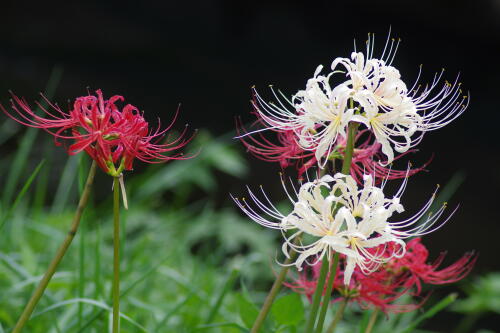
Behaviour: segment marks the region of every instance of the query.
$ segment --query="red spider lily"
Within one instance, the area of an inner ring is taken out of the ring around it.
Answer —
[[[422,288],[422,282],[437,285],[457,282],[469,274],[477,260],[477,256],[472,252],[467,253],[457,261],[446,268],[438,269],[443,261],[446,254],[442,253],[433,263],[429,264],[426,263],[429,253],[427,249],[421,242],[421,238],[415,238],[407,243],[407,251],[404,257],[392,262],[392,269],[396,271],[406,271],[408,276],[404,283],[405,287],[410,288],[415,286],[417,293],[420,293]]]
[[[294,164],[297,166],[299,178],[311,167],[316,165],[317,161],[313,151],[306,151],[297,143],[295,134],[293,130],[281,130],[275,131],[278,144],[274,143],[265,136],[261,132],[257,133],[258,139],[248,134],[241,121],[237,121],[236,127],[239,138],[248,151],[252,153],[256,157],[262,160],[270,162],[279,162],[281,168],[286,168]]]
[[[349,286],[345,286],[343,282],[343,268],[345,264],[345,255],[340,255],[339,265],[334,280],[334,293],[338,292],[341,297],[335,297],[332,301],[339,301],[344,298],[350,301],[355,301],[363,308],[373,307],[385,312],[407,312],[415,310],[424,304],[427,299],[426,295],[418,304],[395,304],[396,299],[407,293],[415,297],[420,296],[422,291],[421,282],[432,284],[440,284],[451,283],[461,280],[471,271],[477,258],[472,253],[468,253],[451,265],[440,270],[438,268],[444,258],[443,254],[432,264],[425,264],[428,257],[428,252],[424,245],[420,243],[420,238],[416,238],[407,243],[407,253],[401,258],[393,258],[386,264],[381,266],[380,269],[368,275],[363,274],[360,269],[356,267]],[[311,300],[316,288],[321,262],[317,262],[314,266],[306,265],[303,271],[293,283],[284,283],[290,288],[298,292],[303,293]],[[383,251],[393,251],[390,245]],[[371,250],[379,252],[382,248]]]
[[[238,136],[248,151],[258,158],[265,161],[272,162],[279,162],[281,168],[286,168],[292,165],[296,165],[299,179],[310,168],[317,165],[317,161],[314,150],[306,150],[302,148],[298,142],[297,129],[267,129],[266,132],[271,132],[275,134],[276,140],[270,139],[264,135],[262,131],[257,130],[252,132],[248,132],[239,119],[236,125]],[[351,168],[350,174],[359,184],[363,184],[363,175],[368,174],[372,175],[377,186],[383,180],[400,179],[413,175],[423,170],[431,162],[432,158],[420,167],[407,170],[395,170],[390,167],[384,166],[385,157],[381,150],[381,144],[377,142],[372,142],[373,137],[367,129],[359,132],[356,136]],[[334,158],[343,159],[344,151],[346,144],[346,139],[340,136],[335,147],[329,158]],[[254,112],[258,119],[254,123],[253,125],[259,124],[265,127],[265,123],[260,117],[260,113]],[[413,149],[399,155],[393,160],[396,160],[416,150]]]
[[[83,96],[76,99],[72,109],[67,113],[45,99],[51,110],[46,109],[37,103],[38,107],[43,111],[44,116],[39,116],[33,112],[27,102],[12,94],[11,106],[15,112],[10,113],[0,106],[9,117],[26,126],[44,129],[54,136],[56,145],[61,145],[60,140],[69,140],[70,144],[67,150],[71,156],[84,150],[90,155],[106,173],[116,176],[124,170],[132,170],[134,158],[145,162],[152,163],[164,162],[172,159],[184,159],[191,158],[178,154],[168,156],[164,154],[185,146],[193,137],[185,138],[186,128],[178,138],[164,143],[157,143],[172,126],[177,116],[176,114],[171,124],[164,130],[157,129],[151,130],[148,123],[136,107],[128,104],[121,109],[115,103],[125,101],[122,96],[115,95],[108,100],[104,99],[101,90],[96,90],[96,96]]]

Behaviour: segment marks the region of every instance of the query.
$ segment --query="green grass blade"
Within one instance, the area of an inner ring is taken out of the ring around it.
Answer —
[[[409,333],[416,329],[419,324],[420,324],[427,319],[431,318],[439,312],[441,311],[455,301],[457,297],[457,293],[452,293],[443,299],[428,310],[420,316],[407,327],[402,333]]]
[[[51,214],[56,214],[62,212],[70,197],[72,188],[75,182],[78,178],[78,167],[82,154],[77,155],[71,156],[70,155],[66,163],[61,176],[61,180],[59,183],[54,199],[51,210]]]
[[[67,300],[60,302],[56,303],[32,315],[31,319],[42,315],[58,308],[77,303],[82,303],[92,305],[101,309],[106,312],[112,312],[112,308],[106,304],[102,302],[91,299],[81,298],[76,298],[74,299]],[[147,329],[126,315],[120,312],[119,316],[134,326],[140,329],[144,332],[148,332]]]
[[[42,160],[31,174],[16,197],[14,202],[10,207],[6,214],[5,214],[0,222],[0,230],[2,229],[4,225],[7,220],[12,214],[16,209],[19,204],[25,195],[27,191],[45,163],[45,160]]]
[[[165,315],[158,323],[155,327],[154,332],[160,332],[160,330],[163,326],[167,324],[169,319],[181,309],[191,298],[194,293],[190,292],[186,297],[177,304],[168,312]]]
[[[232,270],[229,275],[229,276],[225,282],[224,286],[211,309],[211,310],[207,318],[206,323],[207,324],[211,323],[217,314],[223,302],[224,298],[228,292],[232,289],[235,282],[240,272],[238,269],[232,269]]]
[[[238,323],[213,323],[215,324],[202,325],[198,326],[195,330],[196,331],[201,331],[210,329],[215,328],[229,327],[236,328],[243,332],[249,332],[249,330],[242,326],[237,324]]]
[[[154,265],[149,269],[142,275],[128,286],[120,293],[120,297],[124,296],[140,283],[142,282],[160,267],[170,256],[171,255],[167,255],[155,265]],[[85,330],[98,318],[104,313],[104,310],[100,310],[102,311],[99,311],[90,318],[89,319],[77,332],[78,333],[86,332]]]
[[[9,169],[9,172],[2,200],[5,208],[11,203],[14,192],[20,177],[26,166],[28,161],[29,154],[35,145],[36,134],[40,131],[34,128],[28,128],[25,133],[21,141],[20,146]],[[62,68],[57,66],[52,71],[47,84],[44,94],[49,100],[53,97],[55,90],[59,83],[62,75]],[[45,108],[48,104],[42,100],[40,104]]]
[[[40,172],[40,174],[35,184],[33,202],[32,206],[34,219],[38,219],[42,213],[45,207],[46,198],[50,175],[50,168],[43,168]],[[48,165],[52,165],[53,156],[52,151],[52,145],[50,142],[46,142],[43,151],[43,155]]]

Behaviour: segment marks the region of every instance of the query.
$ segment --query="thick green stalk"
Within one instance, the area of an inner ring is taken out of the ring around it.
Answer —
[[[339,308],[336,313],[334,318],[327,330],[327,333],[332,333],[334,332],[337,325],[339,323],[343,316],[348,300],[349,299],[345,298],[341,301]]]
[[[314,326],[316,319],[325,282],[326,282],[326,277],[329,270],[329,261],[327,256],[323,256],[321,268],[319,277],[317,281],[317,284],[315,292],[313,296],[313,301],[308,321],[307,320],[306,331],[304,332],[313,332]]]
[[[114,230],[113,235],[114,256],[113,259],[113,282],[112,286],[113,308],[113,333],[119,333],[119,317],[120,309],[119,311],[120,289],[120,221],[119,217],[120,211],[120,190],[119,177],[114,177],[113,192],[113,214],[114,218],[113,229]]]
[[[359,125],[358,123],[350,123],[348,127],[348,135],[345,149],[344,150],[344,156],[342,168],[342,173],[348,175],[350,174],[350,170],[354,148],[354,143],[357,129]],[[312,332],[315,324],[319,305],[326,278],[326,272],[323,277],[320,273],[316,290],[314,294],[312,307],[306,328],[306,332]],[[336,254],[336,260],[330,269],[330,278],[328,282],[327,288],[331,291],[324,294],[323,304],[317,325],[316,332],[321,332],[324,323],[333,285],[338,259],[338,254]],[[324,268],[328,270],[329,263],[325,256],[321,269],[321,273]],[[337,206],[334,212],[331,213],[335,216],[336,212],[340,207]]]
[[[280,290],[289,268],[289,264],[295,259],[296,253],[295,251],[289,255],[291,256],[285,262],[274,282],[257,317],[251,329],[250,333],[257,333],[260,329],[263,324],[265,319],[267,316],[276,297]]]
[[[64,256],[72,241],[78,229],[84,208],[86,207],[96,171],[96,163],[93,162],[88,175],[87,180],[71,225],[69,230],[63,242],[57,251],[48,268],[25,308],[12,332],[13,333],[17,333],[21,332],[26,323],[29,319],[35,307],[42,296],[47,286],[56,270],[58,265]]]
[[[316,329],[316,333],[321,333],[323,329],[324,322],[330,300],[336,273],[336,271],[339,259],[339,254],[335,252],[333,263],[330,269],[329,277],[327,283],[327,288],[325,293],[323,299]]]
[[[348,136],[345,149],[344,152],[344,158],[341,172],[346,175],[349,175],[351,166],[354,148],[354,143],[357,129],[359,125],[359,123],[350,123],[348,127]]]
[[[376,322],[377,318],[379,312],[378,309],[375,309],[372,313],[369,319],[369,321],[367,326],[365,330],[365,333],[371,333]]]

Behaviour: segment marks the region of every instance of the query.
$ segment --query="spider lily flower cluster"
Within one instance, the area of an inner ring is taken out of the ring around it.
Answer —
[[[408,178],[426,168],[430,160],[419,167],[402,170],[393,169],[391,163],[409,155],[422,139],[425,133],[445,126],[462,114],[468,105],[468,95],[463,95],[458,78],[452,83],[442,82],[443,72],[437,73],[430,84],[423,86],[419,84],[420,72],[415,83],[409,89],[398,70],[392,64],[400,41],[388,38],[380,58],[374,57],[374,36],[369,34],[366,53],[354,51],[349,58],[335,58],[326,74],[320,64],[304,88],[289,99],[270,86],[276,102],[266,102],[253,87],[253,113],[258,120],[247,129],[241,121],[237,121],[238,137],[250,153],[265,161],[278,162],[282,168],[295,164],[300,181],[305,174],[308,180],[300,184],[300,188],[286,186],[282,176],[282,184],[293,208],[285,213],[277,209],[261,186],[259,194],[248,188],[249,199],[232,197],[240,209],[254,221],[265,227],[279,230],[283,237],[282,252],[288,259],[282,266],[294,266],[301,272],[299,280],[288,286],[302,290],[309,296],[315,295],[307,327],[313,330],[323,285],[326,291],[332,287],[344,298],[355,300],[365,307],[372,305],[384,311],[412,311],[422,304],[395,305],[394,301],[407,292],[420,296],[422,283],[439,284],[458,281],[470,272],[476,259],[471,253],[447,268],[438,270],[442,257],[432,264],[426,264],[428,254],[419,237],[426,235],[442,227],[450,218],[456,209],[443,218],[446,204],[431,212],[437,189],[418,212],[409,218],[397,220],[397,215],[403,212],[402,196],[408,184]],[[401,185],[394,195],[388,196],[385,192],[386,182],[395,179],[401,179]],[[341,261],[335,275],[331,280],[326,273],[334,255]],[[342,161],[342,173],[336,172],[336,160]],[[311,180],[309,170],[317,167],[317,176]],[[270,292],[262,311],[269,307],[268,301],[273,299]],[[327,304],[331,295],[324,295],[323,304]],[[321,330],[323,323],[318,323],[317,329]]]
[[[385,47],[380,58],[373,57],[374,49],[373,37],[368,37],[366,54],[354,51],[350,58],[337,58],[332,62],[330,72],[323,74],[323,66],[318,66],[312,78],[308,80],[305,89],[298,91],[290,100],[270,88],[277,102],[267,102],[254,90],[255,97],[253,103],[256,115],[263,128],[248,132],[242,131],[241,138],[267,130],[283,133],[293,133],[293,139],[288,138],[284,143],[284,147],[299,146],[303,151],[312,152],[322,168],[336,153],[337,147],[346,137],[347,126],[352,122],[362,124],[374,135],[374,146],[378,146],[385,159],[378,157],[376,161],[386,165],[395,160],[395,153],[405,153],[418,144],[425,133],[445,126],[462,114],[468,105],[468,95],[463,94],[458,78],[452,83],[446,81],[442,82],[443,71],[436,75],[431,83],[424,86],[419,84],[420,73],[415,83],[409,89],[399,72],[392,64],[399,42],[387,40]],[[276,158],[280,153],[275,146],[270,145],[265,140],[259,144],[255,139],[251,139],[245,144],[254,154]],[[291,158],[309,157],[307,153],[294,153]],[[341,81],[337,86],[331,86],[334,78]],[[282,160],[290,159],[290,155],[283,155]],[[297,149],[285,149],[287,154]]]
[[[356,266],[367,275],[377,270],[379,266],[395,257],[400,258],[405,255],[406,248],[404,240],[408,238],[425,235],[441,227],[449,218],[439,222],[444,210],[444,205],[435,213],[425,218],[424,223],[419,223],[430,207],[434,199],[434,193],[420,211],[410,218],[400,221],[390,221],[394,213],[404,212],[400,199],[407,185],[406,177],[396,194],[391,199],[384,196],[383,187],[374,186],[372,176],[364,175],[364,186],[359,186],[351,176],[338,173],[333,176],[327,175],[317,180],[304,183],[294,195],[296,199],[287,191],[288,196],[293,203],[293,211],[286,215],[277,210],[262,189],[262,199],[249,189],[249,194],[253,204],[249,200],[234,198],[237,205],[256,222],[266,227],[280,230],[284,237],[282,251],[288,258],[290,249],[300,254],[293,264],[301,271],[304,263],[313,264],[308,259],[312,257],[321,260],[325,255],[330,257],[334,251],[346,256],[346,264],[344,275],[344,283],[348,285]],[[391,246],[392,251],[372,251],[370,250],[387,244],[393,244],[398,246]],[[298,243],[294,241],[299,235],[303,239]]]
[[[135,159],[150,163],[164,162],[173,159],[183,159],[190,158],[179,154],[166,155],[186,145],[193,138],[185,136],[187,128],[183,131],[179,137],[164,143],[158,143],[172,126],[175,119],[165,130],[155,129],[150,129],[147,121],[135,106],[128,104],[120,109],[116,103],[125,101],[123,97],[117,95],[105,100],[101,90],[96,90],[96,96],[90,95],[76,98],[72,109],[66,113],[46,99],[50,109],[44,108],[38,103],[38,107],[43,110],[44,116],[39,116],[33,111],[26,101],[12,94],[11,104],[13,112],[9,112],[1,105],[2,110],[11,118],[26,126],[44,129],[54,136],[56,145],[62,145],[61,139],[72,144],[66,145],[68,153],[72,155],[85,151],[99,166],[104,172],[116,177],[120,175],[123,170],[132,170]]]
[[[375,308],[385,312],[408,312],[419,308],[427,299],[426,295],[422,295],[422,284],[440,285],[457,282],[467,276],[472,269],[477,258],[472,252],[467,253],[455,262],[444,268],[439,268],[445,256],[444,252],[431,263],[427,263],[429,254],[427,248],[422,243],[420,238],[415,238],[407,243],[407,251],[402,257],[390,257],[393,249],[396,244],[390,243],[384,248],[380,246],[371,251],[384,253],[390,259],[371,274],[366,275],[358,267],[354,271],[349,285],[343,284],[345,269],[340,269],[336,271],[333,289],[339,294],[332,298],[333,302],[346,299],[352,302],[357,302],[361,308]],[[307,266],[292,283],[286,283],[287,287],[304,294],[311,300],[318,283],[320,263],[311,266]],[[402,304],[396,301],[406,293],[416,298],[424,297],[419,303]],[[347,259],[345,255],[340,255],[340,266],[345,268]]]

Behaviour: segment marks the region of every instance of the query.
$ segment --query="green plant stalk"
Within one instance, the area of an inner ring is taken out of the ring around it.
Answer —
[[[339,254],[335,252],[332,265],[330,269],[330,274],[327,283],[327,288],[323,300],[321,307],[317,325],[316,330],[317,333],[321,333],[323,329],[324,322],[329,304],[335,278],[339,259]]]
[[[373,329],[377,319],[379,311],[377,310],[379,309],[375,309],[372,313],[369,319],[368,325],[367,326],[365,330],[365,333],[371,333]]]
[[[312,306],[309,318],[306,327],[306,332],[313,332],[314,326],[315,324],[321,297],[326,280],[326,276],[329,266],[329,262],[326,257],[322,259],[322,264],[315,293],[314,293]],[[354,149],[354,144],[356,132],[359,125],[358,123],[350,123],[348,127],[348,136],[344,153],[343,163],[341,172],[346,175],[349,175],[352,162],[352,158]],[[318,320],[317,328],[320,329],[318,332],[322,330],[324,320],[326,315],[326,311],[329,303],[330,293],[326,293],[323,301],[324,311],[323,317]],[[335,272],[337,264],[331,266],[332,273]],[[334,277],[334,273],[333,275],[333,280],[330,281],[333,286]],[[332,274],[329,275],[332,279]]]
[[[289,268],[289,266],[295,258],[297,252],[292,252],[285,262],[274,282],[257,317],[251,329],[250,333],[257,333],[260,329],[264,322],[264,321],[268,314],[274,301],[280,290]]]
[[[93,162],[90,169],[85,186],[78,205],[76,212],[69,230],[63,242],[57,251],[41,281],[35,290],[14,328],[11,333],[17,333],[21,332],[26,323],[29,319],[35,307],[42,296],[47,286],[56,270],[58,265],[64,256],[77,232],[84,209],[86,207],[92,186],[96,170],[96,163]]]
[[[359,125],[359,123],[350,123],[348,127],[348,136],[344,153],[344,158],[341,172],[346,175],[349,175],[352,162],[353,153],[354,149],[354,143],[357,129]]]
[[[336,313],[334,318],[327,330],[327,333],[332,333],[334,332],[337,325],[339,323],[343,316],[348,300],[349,299],[345,298],[341,301],[339,308]]]
[[[129,293],[133,288],[142,282],[160,267],[164,263],[170,258],[171,254],[169,254],[166,256],[156,264],[146,270],[144,274],[143,274],[129,285],[121,292],[120,296],[122,297]],[[75,333],[85,333],[89,330],[86,329],[97,319],[104,314],[105,310],[104,309],[100,309],[83,325],[81,329]],[[67,329],[72,328],[72,325]]]
[[[113,190],[113,217],[114,215],[113,224],[113,245],[114,249],[113,256],[113,282],[112,287],[113,309],[113,319],[112,321],[113,333],[119,333],[119,325],[120,317],[119,319],[120,283],[120,221],[119,217],[120,211],[120,190],[119,177],[114,177]]]
[[[316,320],[317,314],[319,307],[323,290],[324,290],[324,285],[326,281],[327,274],[329,270],[329,261],[326,255],[322,260],[322,264],[320,269],[320,273],[317,284],[315,292],[313,296],[313,300],[311,309],[309,317],[307,323],[305,332],[313,332],[314,327]]]
[[[79,260],[79,266],[78,289],[78,298],[82,299],[84,298],[85,290],[85,249],[86,245],[85,238],[86,229],[85,226],[87,226],[83,222],[80,233]],[[79,302],[78,305],[78,327],[80,327],[82,323],[83,317],[83,303]]]

